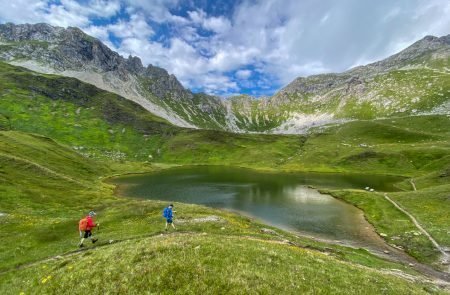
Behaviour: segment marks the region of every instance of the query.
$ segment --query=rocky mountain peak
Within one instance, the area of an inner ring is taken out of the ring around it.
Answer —
[[[91,71],[102,73],[108,73],[109,80],[114,76],[122,81],[128,81],[134,77],[140,79],[149,79],[145,84],[150,92],[160,98],[168,96],[178,99],[192,98],[192,93],[184,88],[175,76],[171,75],[164,69],[151,65],[145,68],[140,58],[131,56],[124,58],[109,48],[99,40],[88,35],[78,28],[74,27],[65,28],[52,26],[48,24],[23,24],[17,25],[9,23],[0,25],[0,41],[5,43],[16,42],[13,47],[5,47],[0,52],[0,59],[12,61],[18,58],[26,57],[32,60],[49,66],[58,72],[68,71]],[[48,45],[52,45],[52,53],[49,54]],[[29,43],[30,41],[38,41],[44,44]]]
[[[398,53],[391,56],[383,60],[363,66],[359,66],[342,73],[336,74],[323,74],[297,78],[275,95],[280,96],[287,94],[297,93],[308,94],[317,94],[345,84],[347,88],[356,81],[360,82],[372,76],[389,71],[403,68],[409,66],[415,66],[425,61],[431,53],[439,52],[439,58],[450,56],[450,35],[440,37],[426,36]]]
[[[32,24],[26,24],[16,25],[12,23],[7,23],[0,26],[0,38],[5,40],[16,41],[14,42],[26,41],[30,40],[51,42],[55,40],[57,35],[58,35],[65,29],[60,27],[55,27],[45,23]]]

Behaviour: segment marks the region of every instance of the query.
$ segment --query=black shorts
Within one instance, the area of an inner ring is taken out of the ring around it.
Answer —
[[[84,238],[88,238],[88,237],[92,236],[91,230],[87,230],[85,231],[84,232]]]

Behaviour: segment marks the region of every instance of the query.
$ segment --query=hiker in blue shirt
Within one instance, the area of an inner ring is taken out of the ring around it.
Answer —
[[[177,211],[173,211],[173,204],[171,204],[166,208],[164,209],[163,213],[163,217],[166,218],[166,224],[165,228],[166,232],[168,229],[168,225],[171,224],[174,229],[176,230],[176,228],[173,222],[173,213]]]

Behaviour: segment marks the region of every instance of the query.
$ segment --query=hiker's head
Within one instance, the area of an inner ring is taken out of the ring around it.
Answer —
[[[90,211],[88,215],[92,217],[96,215],[97,214],[93,211]]]
[[[174,207],[172,203],[171,205],[170,203],[169,208],[173,208]]]

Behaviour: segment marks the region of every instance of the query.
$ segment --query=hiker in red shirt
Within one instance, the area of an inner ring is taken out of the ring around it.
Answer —
[[[84,218],[80,220],[79,225],[80,236],[81,240],[79,244],[79,248],[84,247],[83,243],[86,238],[88,238],[94,243],[98,240],[92,236],[92,234],[91,230],[95,227],[99,228],[100,224],[99,223],[95,224],[93,220],[93,217],[97,214],[93,211],[90,211],[88,215]]]

